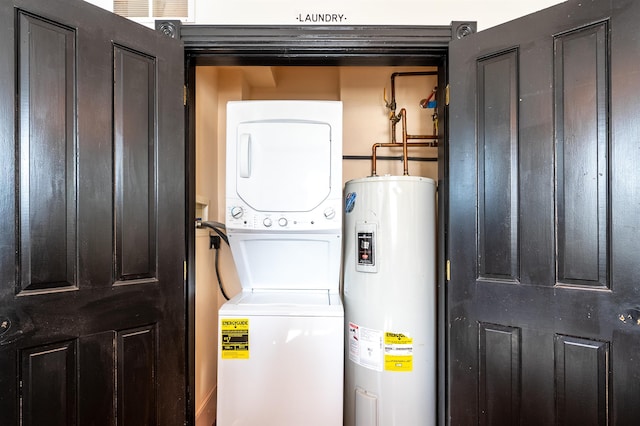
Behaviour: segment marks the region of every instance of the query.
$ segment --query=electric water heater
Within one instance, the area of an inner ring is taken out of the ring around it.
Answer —
[[[436,282],[435,261],[436,257],[435,184],[432,179],[412,176],[374,176],[348,181],[345,187],[344,275],[343,286],[346,334],[345,345],[345,426],[377,426],[436,425]]]

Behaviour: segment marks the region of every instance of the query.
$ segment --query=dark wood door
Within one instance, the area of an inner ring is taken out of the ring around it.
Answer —
[[[640,194],[640,46],[637,29],[640,18],[640,3],[636,0],[589,1],[579,0],[565,3],[450,44],[450,176],[449,241],[450,279],[447,284],[449,333],[448,357],[449,417],[451,424],[532,425],[571,425],[640,424]]]
[[[184,214],[183,53],[182,44],[80,0],[13,0],[0,5],[0,299],[0,425],[181,425],[186,417],[185,352]]]

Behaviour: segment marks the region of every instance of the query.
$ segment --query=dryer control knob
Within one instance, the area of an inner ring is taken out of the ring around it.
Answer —
[[[324,215],[326,219],[332,219],[335,217],[336,213],[334,209],[335,208],[329,207],[324,210]]]
[[[288,222],[286,218],[282,217],[278,220],[278,224],[282,227],[283,227],[287,226]]]
[[[243,213],[244,213],[242,207],[237,206],[233,206],[235,207],[232,207],[230,212],[232,217],[237,219],[241,217],[242,217]]]
[[[263,220],[263,225],[266,227],[270,227],[272,226],[272,222],[271,218],[267,217]]]

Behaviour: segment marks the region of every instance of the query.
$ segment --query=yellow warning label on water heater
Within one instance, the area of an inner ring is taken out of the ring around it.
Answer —
[[[235,319],[223,318],[220,323],[221,333],[221,359],[249,359],[249,318],[239,318]]]
[[[412,372],[413,359],[412,355],[404,356],[399,356],[389,355],[385,354],[385,371]]]
[[[385,332],[384,339],[384,368],[386,371],[409,372],[413,371],[413,339],[406,334],[400,333]]]

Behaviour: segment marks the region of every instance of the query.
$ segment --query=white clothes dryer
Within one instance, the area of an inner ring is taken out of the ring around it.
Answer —
[[[339,287],[342,238],[342,103],[335,101],[237,101],[227,105],[227,136],[226,229],[243,291],[221,306],[219,312],[217,425],[222,426],[238,425],[293,426],[342,426],[343,416],[344,313]]]

